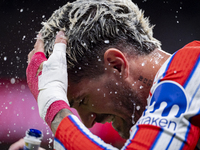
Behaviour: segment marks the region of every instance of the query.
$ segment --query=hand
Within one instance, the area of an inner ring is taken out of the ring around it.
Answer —
[[[35,42],[34,48],[30,53],[29,51],[28,58],[28,66],[29,64],[31,60],[31,59],[35,53],[40,52],[44,53],[44,45],[43,40],[40,33],[39,35],[38,33],[36,44]],[[61,30],[60,32],[61,36],[57,38],[56,37],[55,44],[58,43],[62,43],[67,44],[66,39],[64,36],[64,34]],[[43,67],[43,62],[42,62],[39,67],[37,71],[36,77],[37,75],[38,77],[38,74],[42,71]]]
[[[31,59],[35,53],[40,52],[44,53],[44,45],[43,41],[41,37],[41,34],[40,34],[37,36],[37,40],[34,46],[34,48],[28,55],[28,65],[30,63]],[[43,62],[42,62],[39,67],[37,71],[36,77],[37,75],[38,77],[39,72],[43,71],[42,70],[43,64]]]
[[[25,144],[24,139],[20,139],[20,140],[12,144],[9,148],[9,150],[19,150],[24,148]]]
[[[20,140],[12,144],[9,148],[9,150],[21,150],[19,149],[23,150],[24,146],[25,146],[25,142],[24,139],[20,139]],[[42,148],[41,148],[40,146],[38,150],[46,150]]]
[[[39,94],[37,98],[38,105],[39,109],[39,113],[40,115],[47,123],[50,126],[52,120],[55,114],[61,109],[65,108],[69,109],[69,103],[67,97],[68,77],[67,71],[66,52],[66,42],[67,44],[66,38],[64,32],[61,31],[57,34],[54,47],[53,52],[46,62],[45,61],[42,65],[42,74],[38,76],[38,82]],[[51,112],[49,118],[47,110],[53,103],[55,107],[51,109],[54,113],[53,117]],[[56,106],[56,112],[54,108],[55,108]],[[58,101],[62,101],[61,103]]]

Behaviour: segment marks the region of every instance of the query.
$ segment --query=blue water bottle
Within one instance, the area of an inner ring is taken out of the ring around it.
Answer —
[[[40,146],[43,136],[42,132],[40,130],[34,129],[30,129],[26,131],[26,136],[24,138],[25,143],[24,150],[38,150]]]

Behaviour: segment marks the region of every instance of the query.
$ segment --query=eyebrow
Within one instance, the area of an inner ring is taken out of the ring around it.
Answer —
[[[78,96],[77,98],[73,99],[71,99],[69,103],[71,108],[72,107],[73,107],[75,101],[79,101],[79,98],[80,100],[82,96]]]

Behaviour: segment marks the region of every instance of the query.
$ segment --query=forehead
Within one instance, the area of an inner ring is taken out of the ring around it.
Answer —
[[[78,83],[70,82],[69,80],[68,84],[67,95],[69,101],[73,99],[74,100],[79,96],[77,95],[82,95],[83,91],[82,88],[83,90],[83,85],[87,83],[85,80],[83,80]]]
[[[78,83],[70,82],[69,80],[68,86],[67,95],[69,102],[72,100],[78,100],[82,96],[87,93],[91,93],[90,92],[94,86],[96,82],[94,79],[84,79],[82,80]]]
[[[96,92],[95,91],[100,88],[103,89],[105,80],[105,77],[104,76],[100,76],[97,80],[97,78],[87,79],[82,79],[79,83],[75,83],[71,81],[68,82],[68,88],[67,95],[69,102],[73,100],[79,100],[85,96],[91,95],[95,95]]]

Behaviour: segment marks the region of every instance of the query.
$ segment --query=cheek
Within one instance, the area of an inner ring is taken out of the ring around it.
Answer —
[[[90,96],[90,100],[89,104],[88,104],[92,111],[99,113],[106,113],[110,112],[110,111],[112,108],[114,104],[114,102],[108,94],[109,93],[102,90],[99,91],[95,92],[92,92],[94,93]]]
[[[120,85],[116,84],[116,82],[112,81],[106,81],[108,82],[100,83],[99,83],[93,86],[90,91],[90,106],[91,106],[95,109],[92,109],[96,112],[103,113],[115,114],[119,112],[120,112],[121,107],[123,106],[122,101],[124,101],[123,96],[121,90],[122,90]]]

